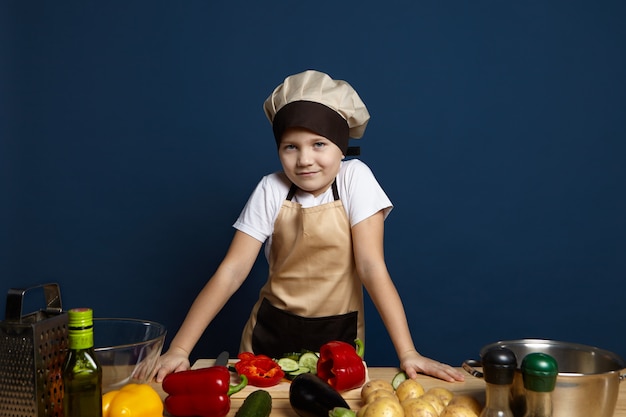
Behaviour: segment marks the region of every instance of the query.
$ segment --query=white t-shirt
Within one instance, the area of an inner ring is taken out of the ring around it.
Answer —
[[[392,209],[393,205],[367,165],[358,159],[342,161],[337,178],[337,185],[339,197],[345,209],[352,227],[363,220],[383,209],[385,219]],[[267,258],[271,245],[271,238],[278,213],[287,195],[292,184],[283,172],[276,172],[263,177],[253,192],[233,227],[245,233],[262,242],[266,242],[265,253]],[[298,189],[292,201],[299,203],[305,208],[333,202],[332,188],[330,186],[326,192],[316,197],[309,193]]]

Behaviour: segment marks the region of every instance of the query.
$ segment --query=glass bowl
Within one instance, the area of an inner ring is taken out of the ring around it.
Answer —
[[[166,333],[165,327],[158,323],[144,320],[121,318],[94,318],[94,344],[96,356],[103,368],[103,374],[102,389],[103,393],[120,388],[128,383],[146,383],[150,381],[164,344]]]

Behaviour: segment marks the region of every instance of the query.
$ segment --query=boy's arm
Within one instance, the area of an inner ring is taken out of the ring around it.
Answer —
[[[262,246],[262,242],[240,231],[236,231],[228,251],[214,274],[197,296],[187,314],[186,318],[172,341],[168,350],[159,360],[156,372],[156,379],[159,383],[168,373],[189,369],[189,356],[193,348],[210,323],[248,276]]]
[[[434,376],[449,381],[462,381],[464,378],[462,373],[448,365],[438,362],[420,355],[415,348],[410,331],[401,299],[386,267],[383,244],[384,236],[384,212],[380,211],[352,227],[353,242],[356,266],[359,276],[378,311],[385,325],[396,350],[401,366],[410,378],[415,378],[419,372]]]

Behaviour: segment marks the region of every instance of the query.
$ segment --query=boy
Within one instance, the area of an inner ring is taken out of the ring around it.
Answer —
[[[348,146],[349,138],[361,139],[369,119],[369,113],[357,93],[349,84],[317,71],[306,71],[286,78],[265,101],[264,110],[272,125],[283,171],[265,176],[260,182],[234,225],[236,232],[227,254],[215,273],[197,297],[169,349],[160,359],[156,376],[160,382],[167,373],[188,369],[190,352],[210,322],[247,277],[263,244],[269,264],[269,277],[243,331],[240,350],[280,357],[283,353],[305,349],[318,351],[321,345],[331,340],[342,340],[352,344],[356,337],[364,340],[363,286],[367,289],[388,331],[400,361],[400,366],[413,379],[419,371],[448,381],[463,380],[463,375],[456,369],[420,355],[414,347],[401,300],[386,267],[383,251],[384,220],[393,206],[367,166],[359,160],[343,160],[353,151]]]

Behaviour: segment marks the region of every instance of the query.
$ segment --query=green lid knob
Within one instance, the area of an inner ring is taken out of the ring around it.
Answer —
[[[82,329],[89,328],[93,326],[93,314],[92,309],[88,308],[75,308],[68,311],[68,327],[71,329]]]
[[[524,387],[529,390],[537,392],[550,392],[554,390],[558,373],[557,361],[551,356],[544,353],[530,353],[522,360],[521,370],[523,375]]]

